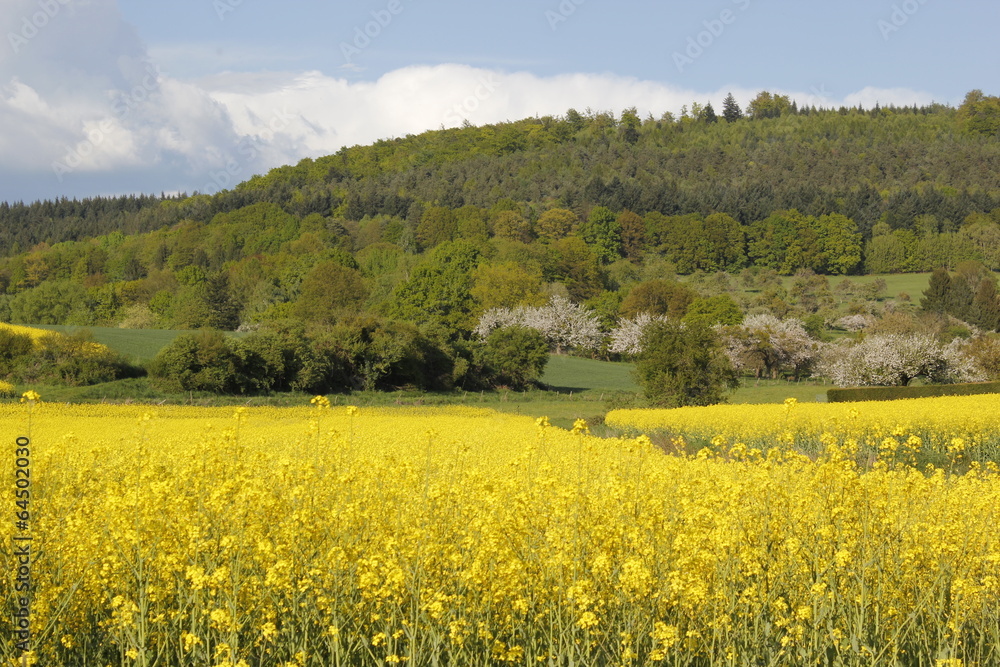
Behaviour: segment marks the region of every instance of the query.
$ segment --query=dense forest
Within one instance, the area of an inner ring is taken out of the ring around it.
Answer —
[[[437,328],[436,337],[466,339],[489,309],[539,306],[555,295],[590,306],[611,327],[635,286],[679,275],[742,275],[745,283],[762,286],[757,301],[738,303],[743,312],[822,313],[822,299],[789,299],[771,278],[778,275],[832,276],[954,269],[969,259],[1000,270],[1000,99],[973,90],[958,109],[946,106],[816,109],[764,91],[743,110],[730,95],[720,113],[696,102],[679,115],[640,118],[633,107],[618,114],[592,111],[431,132],[344,149],[332,155],[273,170],[216,195],[147,196],[0,204],[0,321],[154,328],[250,329],[290,320],[331,327],[357,316]]]

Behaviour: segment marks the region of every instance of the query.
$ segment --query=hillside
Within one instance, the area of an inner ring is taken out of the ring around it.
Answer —
[[[429,132],[355,147],[274,170],[214,196],[136,197],[0,205],[0,321],[55,325],[173,329],[245,329],[289,318],[326,325],[360,312],[468,335],[480,313],[492,307],[539,303],[556,293],[591,304],[610,322],[633,286],[655,278],[690,276],[702,295],[728,291],[745,312],[780,304],[805,317],[823,306],[795,300],[772,276],[808,273],[832,277],[926,271],[972,259],[1000,269],[1000,144],[994,131],[974,122],[977,106],[816,110],[763,92],[742,117],[725,120],[697,104],[682,117],[638,118],[633,111],[580,113]],[[740,285],[760,287],[748,295],[705,283],[704,274],[741,276]],[[848,286],[841,302],[846,308],[857,295]]]

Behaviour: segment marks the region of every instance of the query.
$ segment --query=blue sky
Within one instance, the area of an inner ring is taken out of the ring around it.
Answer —
[[[657,116],[695,101],[717,104],[731,90],[744,106],[757,90],[769,89],[815,105],[959,102],[970,88],[998,94],[1000,2],[981,0],[840,0],[713,0],[709,2],[651,2],[591,0],[511,0],[504,2],[385,0],[358,2],[247,0],[5,0],[0,36],[0,201],[142,192],[214,192],[275,166],[335,152],[339,147],[441,127],[561,113],[570,107],[620,111],[630,105]]]

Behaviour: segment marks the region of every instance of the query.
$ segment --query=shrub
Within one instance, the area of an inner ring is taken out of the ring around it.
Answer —
[[[723,402],[727,391],[738,387],[738,377],[717,336],[711,328],[699,323],[653,322],[644,330],[641,354],[636,363],[636,376],[649,403],[658,407],[702,406]]]
[[[77,386],[96,384],[141,375],[141,369],[132,366],[123,357],[104,346],[94,343],[89,332],[82,330],[68,336],[56,333],[36,331],[38,335],[33,340],[31,334],[0,327],[0,377],[6,377],[25,384],[41,382]]]
[[[52,334],[39,338],[38,347],[32,356],[41,364],[44,378],[71,386],[83,386],[108,382],[127,377],[135,377],[141,374],[141,370],[133,367],[119,354],[102,345],[94,344],[90,332],[82,330],[70,335]]]
[[[319,394],[409,387],[427,390],[448,390],[467,372],[469,354],[447,344],[443,332],[427,334],[411,324],[370,318],[361,318],[331,326],[319,325],[308,329],[300,322],[274,322],[243,339],[228,339],[219,332],[210,330],[178,337],[153,360],[149,369],[158,386],[168,391],[201,391],[243,394],[293,390]]]
[[[218,393],[226,393],[239,389],[240,383],[237,375],[239,358],[234,353],[222,333],[214,330],[205,330],[197,333],[181,335],[159,353],[150,364],[149,372],[164,389],[175,391],[206,391]]]
[[[536,384],[541,377],[548,360],[548,345],[544,336],[537,330],[521,326],[512,326],[494,330],[487,338],[480,349],[477,359],[493,386],[505,386],[520,390]]]
[[[0,376],[7,376],[13,371],[15,360],[21,357],[30,355],[34,348],[34,343],[29,335],[14,332],[4,327],[0,327]]]

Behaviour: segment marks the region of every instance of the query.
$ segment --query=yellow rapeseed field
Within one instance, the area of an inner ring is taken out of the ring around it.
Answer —
[[[9,331],[18,335],[26,335],[31,339],[37,349],[42,339],[51,336],[63,336],[63,334],[48,330],[11,324],[0,322],[0,329]],[[107,347],[98,343],[88,342],[86,348],[84,348],[95,354],[104,354],[110,352]]]
[[[939,466],[1000,460],[1000,395],[987,395],[848,403],[801,403],[789,398],[782,404],[760,405],[723,405],[652,410],[616,410],[607,414],[606,424],[627,433],[657,435],[686,448],[707,446],[717,453],[758,449],[764,451],[779,443],[811,455],[825,451],[830,440],[841,441],[858,454],[861,461],[921,465],[929,463]]]
[[[0,329],[4,329],[18,335],[27,335],[36,343],[42,337],[53,334],[52,331],[30,327],[16,325],[0,322]]]
[[[861,422],[841,432],[824,428],[825,451],[811,458],[778,441],[760,454],[704,451],[695,456],[669,455],[645,438],[599,439],[580,424],[570,433],[527,418],[471,409],[332,409],[322,397],[302,409],[55,405],[33,397],[0,405],[0,437],[7,440],[9,480],[14,480],[15,437],[30,433],[31,513],[28,531],[15,525],[15,483],[5,485],[0,536],[6,567],[2,594],[9,610],[17,608],[17,536],[32,536],[31,663],[42,665],[285,665],[875,665],[984,666],[1000,663],[1000,481],[994,467],[978,466],[961,475],[900,465],[859,468],[850,441]],[[0,618],[0,658],[19,665],[13,611]],[[978,416],[992,429],[995,412]]]

